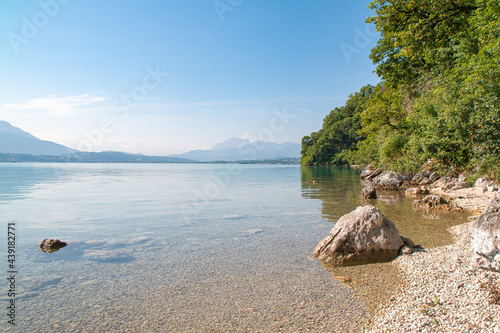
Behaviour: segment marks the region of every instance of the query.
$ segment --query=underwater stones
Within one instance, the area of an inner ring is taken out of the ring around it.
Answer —
[[[104,262],[127,262],[133,260],[133,257],[123,252],[116,250],[111,250],[102,249],[98,250],[85,250],[82,257],[93,261]]]

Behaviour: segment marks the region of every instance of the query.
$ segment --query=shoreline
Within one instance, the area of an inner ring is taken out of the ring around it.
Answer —
[[[479,269],[472,266],[470,246],[470,228],[472,222],[450,228],[455,237],[455,243],[448,246],[417,251],[410,255],[399,257],[391,263],[401,269],[404,275],[402,284],[396,294],[390,302],[381,306],[374,315],[373,323],[364,331],[371,333],[401,331],[445,332],[500,332],[500,305],[491,303],[491,291],[488,286],[489,282],[498,287],[500,280],[500,274]]]
[[[389,263],[401,272],[401,283],[390,300],[383,300],[371,315],[368,323],[360,323],[358,328],[364,332],[376,333],[383,332],[491,332],[496,333],[500,332],[500,304],[495,304],[493,295],[500,289],[500,274],[480,269],[472,265],[472,253],[470,247],[470,231],[473,221],[448,228],[454,239],[453,244],[441,247],[417,249],[413,254],[400,256]],[[495,194],[486,192],[480,186],[450,191],[444,191],[434,188],[430,192],[441,196],[472,214],[470,220],[474,221],[490,203]]]

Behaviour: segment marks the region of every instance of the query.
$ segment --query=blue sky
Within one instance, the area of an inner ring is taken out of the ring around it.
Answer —
[[[230,137],[240,137],[278,142],[300,142],[301,138],[320,128],[324,117],[335,107],[343,105],[348,95],[366,84],[376,84],[380,79],[372,72],[375,68],[368,56],[379,35],[364,20],[373,13],[367,7],[370,1],[326,0],[158,0],[140,1],[118,0],[44,0],[34,1],[3,0],[0,5],[0,118],[42,139],[53,141],[78,149],[95,151],[114,150],[148,154],[163,155],[195,149],[206,149]]]

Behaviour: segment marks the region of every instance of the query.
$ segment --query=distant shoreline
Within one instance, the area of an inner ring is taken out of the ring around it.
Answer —
[[[160,164],[296,164],[300,164],[300,158],[289,158],[262,160],[217,161],[199,161],[173,157],[165,156],[152,156],[113,152],[100,152],[98,153],[83,152],[74,154],[60,155],[38,155],[22,154],[0,153],[0,163],[88,163],[137,163]]]

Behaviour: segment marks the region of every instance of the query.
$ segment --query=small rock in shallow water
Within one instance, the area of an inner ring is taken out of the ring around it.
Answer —
[[[57,239],[43,239],[38,245],[42,252],[47,253],[51,253],[56,252],[60,249],[66,246],[68,244]]]
[[[368,187],[363,188],[360,193],[360,197],[363,199],[376,199],[377,197],[376,189],[372,186],[368,186]]]

